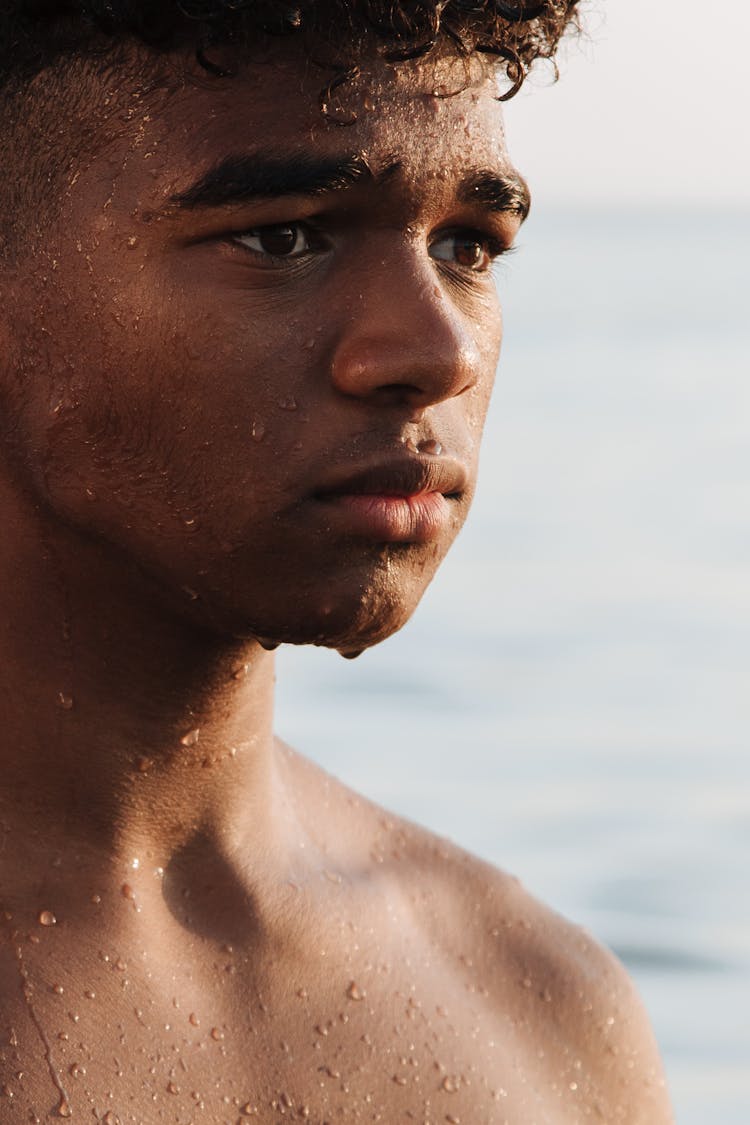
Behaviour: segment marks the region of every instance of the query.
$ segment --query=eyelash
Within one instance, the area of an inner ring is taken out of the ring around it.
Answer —
[[[329,247],[321,235],[307,223],[299,222],[270,224],[250,229],[232,236],[232,241],[236,244],[245,247],[250,253],[270,259],[278,263],[294,261],[315,250],[321,251]],[[305,237],[307,245],[301,252],[293,254],[282,254],[262,249],[258,250],[245,246],[242,239],[253,238],[262,239],[264,235],[268,237],[274,232],[284,231],[295,231],[297,235],[301,234]]]
[[[270,224],[249,229],[231,236],[231,241],[253,255],[273,263],[274,267],[279,268],[300,262],[310,253],[321,252],[330,248],[330,244],[316,228],[305,222],[294,222]],[[509,253],[512,249],[505,246],[498,238],[481,231],[464,228],[456,228],[440,232],[429,244],[428,251],[435,262],[445,262],[445,268],[465,274],[479,276],[490,272],[493,265],[500,257]],[[465,247],[475,245],[483,248],[487,261],[479,270],[467,264],[431,253],[434,248],[451,239],[456,243],[463,242]],[[251,238],[261,240],[283,232],[288,232],[295,235],[294,242],[302,235],[306,244],[298,253],[276,253],[267,249],[249,247],[243,240]]]
[[[474,269],[472,265],[440,257],[431,252],[430,256],[436,261],[446,261],[446,268],[450,268],[475,275],[481,275],[489,272],[496,261],[509,250],[500,240],[482,231],[466,229],[456,229],[441,232],[431,243],[429,248],[430,252],[436,247],[448,240],[453,240],[454,244],[463,243],[465,248],[473,246],[482,248],[487,262],[480,269]]]

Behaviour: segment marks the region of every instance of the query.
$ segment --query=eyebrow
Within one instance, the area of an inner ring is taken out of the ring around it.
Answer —
[[[487,170],[481,170],[466,177],[460,185],[458,195],[459,200],[466,203],[480,203],[494,211],[505,212],[514,212],[520,215],[522,222],[529,215],[531,201],[530,191],[524,179],[514,170],[500,174]]]
[[[230,155],[217,162],[189,187],[171,196],[170,202],[186,209],[214,208],[241,204],[253,200],[298,195],[314,197],[345,190],[363,182],[380,185],[404,167],[397,159],[389,158],[374,172],[364,153],[347,154],[341,157],[319,157],[304,153],[291,155],[262,152],[248,155]],[[530,194],[524,179],[514,171],[474,170],[464,176],[458,187],[458,198],[461,202],[486,206],[494,211],[515,212],[525,219],[530,209]]]
[[[353,154],[338,158],[316,157],[304,153],[288,156],[258,153],[253,155],[229,156],[219,161],[187,189],[171,197],[171,202],[186,208],[217,207],[241,203],[260,198],[271,198],[292,195],[317,196],[351,187],[365,180],[378,183],[400,168],[398,161],[389,161],[376,175],[363,154]]]

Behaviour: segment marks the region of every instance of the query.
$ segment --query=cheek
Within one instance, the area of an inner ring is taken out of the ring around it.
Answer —
[[[230,295],[231,308],[217,303],[214,290],[204,300],[194,286],[168,288],[160,278],[139,277],[132,289],[99,286],[96,305],[79,293],[75,307],[92,309],[91,315],[67,323],[67,342],[58,338],[55,357],[48,357],[46,368],[56,373],[49,397],[54,407],[43,422],[51,457],[87,462],[97,475],[119,477],[133,485],[163,478],[188,491],[209,483],[206,452],[212,450],[211,467],[218,480],[241,479],[253,471],[262,445],[273,441],[278,449],[294,445],[300,393],[295,381],[286,338],[278,341],[265,316],[244,309],[237,294]],[[294,330],[286,320],[285,338]]]
[[[478,345],[481,356],[481,374],[471,391],[470,424],[475,431],[481,434],[483,428],[496,380],[500,359],[503,334],[503,318],[499,300],[494,299],[487,302],[485,306],[475,318],[475,323],[481,327],[481,334]]]
[[[216,342],[200,356],[164,318],[123,318],[108,324],[102,315],[67,329],[82,342],[75,355],[68,355],[70,341],[57,339],[57,347],[49,347],[43,367],[32,362],[25,378],[28,388],[37,369],[55,373],[35,394],[26,396],[22,440],[37,486],[66,521],[123,542],[136,536],[152,547],[187,536],[197,543],[201,526],[211,539],[221,540],[233,531],[230,498],[238,494],[261,507],[268,502],[268,472],[260,475],[257,464],[261,454],[260,441],[253,438],[254,414],[247,394],[229,394],[227,348]],[[264,432],[255,424],[255,438]]]

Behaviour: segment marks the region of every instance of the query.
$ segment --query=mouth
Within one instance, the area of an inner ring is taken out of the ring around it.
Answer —
[[[338,529],[347,534],[383,543],[425,543],[438,539],[455,521],[457,504],[462,498],[468,483],[468,472],[460,462],[448,458],[434,459],[410,457],[384,461],[334,474],[312,493],[311,499],[320,505],[330,530]]]

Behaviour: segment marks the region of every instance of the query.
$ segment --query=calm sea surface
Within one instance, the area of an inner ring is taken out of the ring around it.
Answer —
[[[353,664],[318,650],[281,650],[277,728],[284,737],[357,789],[519,875],[533,891],[614,947],[634,975],[648,1006],[664,1056],[680,1125],[747,1125],[750,1120],[750,288],[750,214],[559,212],[530,218],[519,251],[499,277],[506,311],[506,340],[485,441],[480,491],[467,527],[409,627]]]

